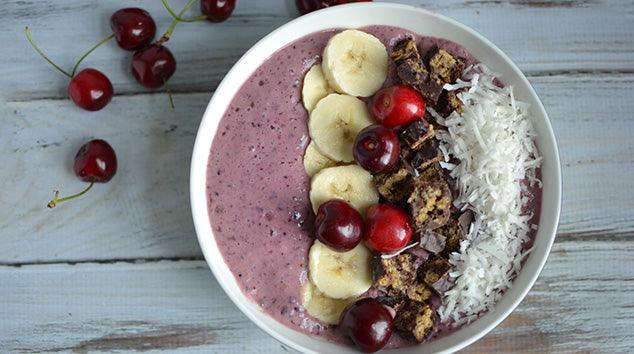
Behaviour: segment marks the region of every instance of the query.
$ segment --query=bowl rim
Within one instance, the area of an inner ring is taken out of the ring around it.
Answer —
[[[495,313],[495,319],[478,332],[439,352],[448,353],[462,349],[480,339],[501,323],[520,304],[532,287],[543,269],[552,248],[559,225],[562,200],[562,176],[559,149],[549,116],[531,84],[514,62],[495,45],[475,30],[446,16],[421,8],[405,4],[362,2],[329,7],[294,19],[280,26],[255,43],[230,69],[219,84],[209,102],[199,125],[192,153],[190,169],[190,205],[197,238],[206,261],[218,283],[234,304],[256,325],[278,341],[296,350],[303,352],[312,352],[312,351],[282,335],[256,317],[253,311],[233,296],[228,284],[229,280],[225,279],[216,265],[217,260],[211,257],[210,243],[215,240],[211,231],[212,237],[207,238],[206,232],[211,229],[206,198],[203,203],[197,202],[199,193],[205,191],[205,185],[206,175],[208,160],[211,146],[202,144],[202,136],[208,134],[201,128],[205,127],[210,114],[210,108],[216,99],[229,101],[234,97],[220,99],[215,93],[221,91],[229,84],[227,80],[255,50],[272,37],[301,21],[310,21],[322,16],[349,9],[370,7],[405,10],[436,18],[471,34],[499,55],[510,68],[529,89],[529,93],[537,104],[531,108],[538,111],[544,118],[546,138],[552,142],[553,148],[552,152],[554,176],[552,181],[555,197],[552,229],[539,262],[520,293],[504,311]],[[246,301],[250,301],[245,294],[241,293]],[[278,46],[276,50],[282,49],[284,45]],[[213,144],[213,135],[210,140]]]

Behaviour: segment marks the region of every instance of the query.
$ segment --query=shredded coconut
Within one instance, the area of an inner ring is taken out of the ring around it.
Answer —
[[[430,108],[429,113],[449,129],[439,131],[437,136],[441,143],[443,155],[453,155],[461,162],[457,165],[449,163],[446,158],[441,164],[457,181],[459,196],[453,203],[462,210],[473,209],[475,217],[467,236],[460,244],[460,250],[450,255],[450,262],[454,267],[450,274],[455,280],[454,286],[444,294],[444,304],[438,311],[442,321],[456,326],[473,321],[486,310],[491,310],[520,270],[522,260],[530,251],[522,252],[522,246],[529,238],[531,214],[522,213],[522,207],[529,202],[527,185],[522,181],[527,180],[530,186],[542,183],[536,179],[536,170],[542,163],[533,140],[535,133],[529,117],[529,105],[516,99],[511,86],[499,87],[495,82],[496,75],[482,64],[465,69],[464,77],[467,81],[459,81],[453,85],[445,85],[445,90],[469,89],[456,94],[463,103],[463,114],[455,112],[444,118]]]

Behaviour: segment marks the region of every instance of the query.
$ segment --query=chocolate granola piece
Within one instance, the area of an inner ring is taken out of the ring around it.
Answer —
[[[394,327],[399,334],[404,337],[413,339],[420,343],[429,337],[436,321],[436,316],[430,306],[424,303],[410,300],[404,303],[397,312],[394,321]]]
[[[443,83],[440,83],[432,79],[429,79],[422,84],[416,87],[419,91],[426,100],[428,104],[435,106],[440,96],[443,91]]]
[[[411,286],[407,288],[405,294],[409,299],[422,302],[427,301],[431,297],[432,293],[431,289],[427,285],[426,283],[419,281],[415,281]]]
[[[411,184],[409,174],[406,168],[403,167],[395,172],[375,175],[374,178],[374,183],[380,195],[388,201],[395,204],[398,204],[403,201],[406,197]]]
[[[424,118],[421,118],[416,120],[404,129],[400,134],[402,140],[412,149],[418,149],[425,141],[434,136],[435,132],[433,126],[428,123]]]
[[[386,306],[390,307],[396,311],[398,311],[402,305],[403,305],[406,300],[407,299],[403,296],[398,296],[382,295],[384,296],[380,296],[376,297],[377,302],[378,301],[385,306]]]
[[[429,181],[434,181],[443,180],[447,181],[444,171],[438,162],[436,162],[429,165],[424,169],[420,171],[418,179],[423,179]]]
[[[414,189],[406,201],[411,207],[412,216],[417,232],[421,232],[425,230],[433,230],[446,224],[450,216],[451,198],[451,192],[447,184],[444,180],[430,180],[419,178],[414,179]]]
[[[421,61],[422,59],[418,50],[416,42],[413,38],[405,38],[396,43],[391,53],[391,57],[394,62],[398,64],[403,61],[408,59],[412,59],[416,60]]]
[[[375,281],[377,288],[389,294],[398,295],[406,293],[406,288],[412,285],[416,279],[417,269],[420,264],[416,264],[415,259],[412,255],[403,253],[393,257],[385,259],[381,257],[375,257],[373,264]]]
[[[444,250],[446,246],[447,237],[439,233],[430,230],[426,230],[420,234],[420,246],[426,250],[434,254],[438,254]]]
[[[463,60],[451,54],[443,49],[439,49],[438,47],[433,47],[428,53],[426,57],[428,58],[428,65],[431,75],[432,80],[442,84],[449,83],[453,83],[462,76],[462,73],[465,67],[465,64]]]
[[[420,301],[426,301],[431,295],[431,291],[425,283],[419,279],[417,271],[422,262],[412,255],[407,253],[403,253],[396,256],[386,259],[379,257],[375,257],[373,263],[375,282],[375,287],[391,296],[403,296]]]
[[[451,265],[446,258],[436,256],[432,256],[418,269],[418,277],[419,281],[424,281],[427,285],[431,287],[441,294],[445,291],[449,276],[449,272],[451,269]]]
[[[443,155],[438,146],[438,141],[435,139],[430,139],[421,145],[419,149],[415,151],[410,155],[409,160],[410,165],[419,171],[423,171],[428,167],[435,163],[443,160]]]
[[[443,82],[437,81],[432,79],[429,72],[418,51],[416,43],[413,39],[409,38],[398,42],[392,51],[391,56],[396,66],[397,75],[403,83],[416,88],[429,103],[435,105],[442,91]]]
[[[440,96],[436,108],[439,114],[444,117],[448,117],[451,113],[455,111],[459,114],[462,114],[463,110],[463,104],[461,100],[457,96],[456,91],[444,91]]]
[[[405,59],[396,66],[397,75],[403,83],[404,83],[418,89],[423,85],[430,80],[429,74],[426,69],[422,61],[414,59]]]
[[[436,232],[445,236],[446,238],[446,244],[442,254],[447,256],[452,253],[458,251],[460,246],[460,242],[465,238],[468,233],[471,224],[473,220],[473,212],[468,210],[457,216],[455,215],[450,218],[446,225],[436,230]]]

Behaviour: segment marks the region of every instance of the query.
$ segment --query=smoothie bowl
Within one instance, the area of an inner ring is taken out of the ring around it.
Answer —
[[[501,322],[523,299],[543,267],[555,236],[561,203],[561,173],[556,143],[546,112],[524,75],[501,51],[477,33],[450,19],[419,9],[401,5],[372,3],[338,6],[298,18],[265,37],[240,59],[220,84],[208,106],[199,128],[192,159],[190,188],[193,218],[201,248],[215,277],[231,299],[258,326],[288,346],[304,352],[351,352],[391,349],[400,353],[453,352],[477,340]]]

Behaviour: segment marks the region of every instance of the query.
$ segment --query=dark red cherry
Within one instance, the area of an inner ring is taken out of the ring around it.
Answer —
[[[117,11],[111,16],[110,23],[111,28],[114,34],[119,47],[125,50],[135,50],[147,45],[153,40],[156,33],[156,25],[153,19],[147,11],[139,8],[125,8]]]
[[[327,7],[343,4],[349,3],[360,2],[370,2],[373,0],[296,0],[295,2],[298,10],[302,15]]]
[[[389,340],[391,336],[393,328],[393,319],[392,315],[388,309],[376,300],[371,298],[363,298],[353,303],[346,308],[342,314],[340,322],[340,328],[345,335],[349,336],[358,348],[362,351],[367,353],[376,352],[385,346]]]
[[[117,159],[113,148],[106,141],[99,139],[94,139],[81,146],[74,159],[74,172],[82,181],[89,182],[104,183],[110,181],[117,171]]]
[[[396,134],[393,130],[380,125],[373,125],[363,129],[356,137],[353,147],[353,154],[356,161],[365,169],[374,173],[382,173],[389,172],[395,168],[399,161],[400,147],[400,143]]]
[[[424,116],[426,107],[426,102],[420,93],[416,90],[409,86],[403,85],[398,85],[382,89],[374,95],[370,104],[370,108],[376,122],[389,128],[397,129],[403,127]]]
[[[358,211],[345,201],[338,199],[333,199],[322,204],[318,209],[315,221],[316,225],[316,238],[327,246],[336,251],[343,252],[351,250],[357,246],[361,239],[363,230],[363,220]]]
[[[370,207],[366,213],[366,219],[364,227],[365,232],[363,237],[367,247],[375,252],[390,253],[398,251],[407,245],[411,239],[413,233],[409,215],[403,210],[395,206],[387,204],[377,204]]]
[[[54,208],[58,204],[81,196],[90,190],[95,183],[105,183],[111,180],[117,171],[117,159],[114,150],[106,141],[99,139],[94,139],[81,146],[75,157],[73,169],[77,177],[81,180],[90,183],[83,191],[70,196],[60,198],[59,191],[55,191],[54,198],[46,205],[50,208]]]
[[[88,68],[76,74],[71,80],[67,89],[68,95],[76,105],[89,111],[98,111],[107,105],[113,97],[113,87],[109,79],[102,73],[96,69]]]
[[[162,45],[151,45],[136,51],[133,57],[131,67],[134,78],[142,85],[148,88],[157,88],[165,84],[174,73],[176,69],[176,61],[173,55],[169,49]]]
[[[221,22],[225,20],[230,16],[234,9],[236,4],[236,0],[201,0],[200,3],[201,12],[205,15],[207,15],[207,19],[212,22]]]

